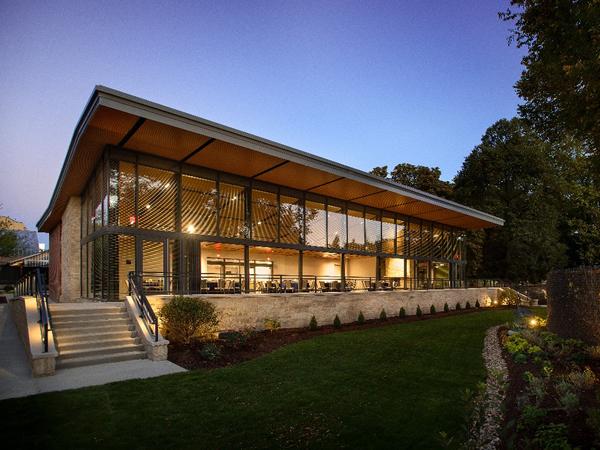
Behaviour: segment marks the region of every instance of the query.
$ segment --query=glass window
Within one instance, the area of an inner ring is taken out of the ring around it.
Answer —
[[[401,219],[397,219],[397,226],[396,249],[396,253],[399,255],[408,255],[406,244],[406,229],[407,223]]]
[[[220,221],[219,226],[220,235],[225,237],[244,238],[249,237],[248,228],[245,221],[245,187],[225,183],[220,183],[219,189],[220,193],[219,218]]]
[[[328,232],[328,247],[338,249],[345,248],[346,242],[346,217],[343,205],[328,204],[327,208]]]
[[[182,203],[182,231],[191,234],[216,235],[217,202],[218,202],[216,185],[216,181],[186,175],[182,175],[181,199]]]
[[[110,206],[109,219],[110,224],[123,227],[135,226],[136,222],[135,205],[135,164],[121,161],[111,161],[110,188],[110,197],[109,202]]]
[[[140,165],[138,168],[138,194],[139,198],[138,209],[138,221],[139,227],[149,229],[165,231],[175,231],[175,205],[177,190],[175,176],[173,172],[163,170]]]
[[[435,226],[434,225],[432,233],[432,257],[437,259],[442,258],[443,246],[443,231],[441,227]]]
[[[395,220],[392,215],[385,214],[382,218],[382,233],[381,252],[390,254],[394,254],[395,248],[396,231]]]
[[[411,222],[409,222],[407,231],[409,240],[410,255],[415,256],[422,256],[423,252],[421,240],[421,227],[420,223]]]
[[[364,250],[365,238],[364,210],[348,209],[348,249],[355,250]]]
[[[432,256],[433,240],[432,225],[424,221],[421,228],[421,239],[422,251],[421,256]]]
[[[379,214],[371,212],[367,210],[365,216],[365,220],[366,242],[365,249],[370,252],[376,252],[380,250],[381,244],[381,222]]]
[[[278,229],[279,213],[276,193],[262,191],[256,190],[252,190],[252,239],[266,241],[277,241]]]
[[[305,215],[306,241],[306,245],[311,246],[326,247],[326,215],[325,206],[322,202],[310,201],[307,200],[305,208],[306,210]]]
[[[282,195],[280,197],[280,242],[289,243],[302,243],[303,227],[303,209],[300,200],[294,197]]]

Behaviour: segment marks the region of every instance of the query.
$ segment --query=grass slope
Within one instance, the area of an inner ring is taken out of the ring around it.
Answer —
[[[3,441],[8,447],[83,448],[280,448],[284,447],[419,448],[430,449],[439,447],[436,437],[439,431],[458,432],[464,419],[461,395],[466,388],[474,386],[485,377],[481,353],[485,331],[488,327],[511,320],[513,312],[505,310],[492,310],[481,313],[328,335],[290,345],[263,357],[232,367],[215,370],[172,375],[146,380],[137,380],[0,402],[3,413]]]

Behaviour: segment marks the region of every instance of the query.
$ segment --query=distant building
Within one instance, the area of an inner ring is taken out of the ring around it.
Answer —
[[[16,257],[33,255],[39,252],[39,244],[37,234],[37,232],[33,230],[28,230],[23,222],[15,220],[8,216],[0,216],[0,223],[4,224],[9,229],[16,233],[18,240],[18,245],[12,256]]]

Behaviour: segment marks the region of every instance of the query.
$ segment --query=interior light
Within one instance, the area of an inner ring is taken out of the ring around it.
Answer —
[[[257,225],[261,225],[261,221],[259,221],[258,220]]]
[[[147,204],[145,205],[146,209],[150,209],[151,207],[151,205],[149,204]]]
[[[237,196],[233,196],[232,199],[233,200],[237,200]]]
[[[165,188],[169,188],[170,187],[170,183],[166,183],[165,186]]]
[[[129,223],[130,225],[134,225],[136,222],[136,217],[133,215],[129,217]]]
[[[219,257],[222,255],[218,254],[215,256]]]
[[[195,231],[195,227],[191,224],[187,226],[187,232],[190,233],[194,233]]]

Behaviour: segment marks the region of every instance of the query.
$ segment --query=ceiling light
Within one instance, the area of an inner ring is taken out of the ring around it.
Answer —
[[[146,209],[150,209],[151,207],[151,205],[149,204],[147,204],[145,205]]]
[[[195,231],[195,227],[191,224],[187,226],[187,232],[190,233],[194,233]]]

